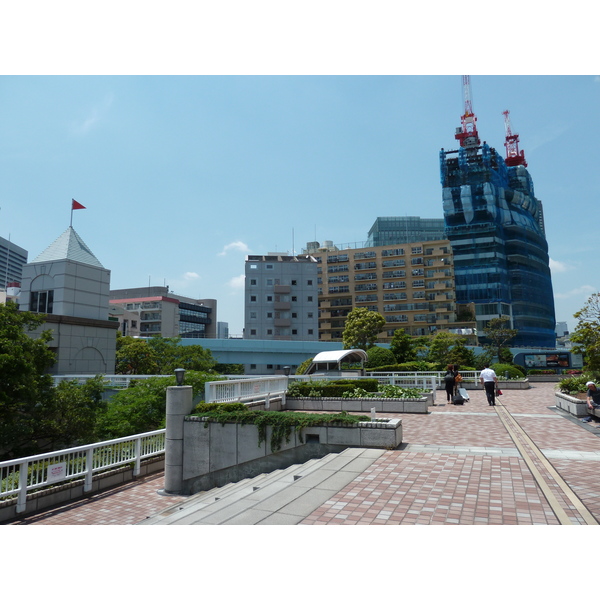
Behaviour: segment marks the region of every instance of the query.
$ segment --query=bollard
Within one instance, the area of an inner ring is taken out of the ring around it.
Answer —
[[[190,414],[193,407],[193,395],[192,386],[169,386],[166,392],[166,417],[164,494],[181,494],[183,487],[183,433],[184,417]]]

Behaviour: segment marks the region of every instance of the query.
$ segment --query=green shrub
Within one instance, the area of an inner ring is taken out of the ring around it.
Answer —
[[[305,427],[332,424],[350,424],[362,421],[369,421],[371,417],[364,415],[351,415],[344,411],[340,413],[322,414],[267,411],[250,411],[244,406],[245,410],[229,411],[218,408],[225,405],[212,405],[207,405],[218,407],[213,411],[204,411],[200,412],[194,411],[194,413],[207,419],[206,426],[209,422],[245,424],[252,424],[257,426],[259,434],[259,448],[266,438],[267,427],[271,426],[271,452],[279,451],[284,440],[289,443],[293,427],[303,442],[302,431]]]
[[[396,359],[394,354],[391,350],[377,346],[373,346],[367,350],[367,366],[370,368],[374,368],[386,365],[393,363]]]
[[[367,371],[374,372],[411,372],[434,371],[438,371],[437,364],[423,361],[410,361],[412,362],[384,365],[380,367],[366,369]]]
[[[589,374],[581,374],[583,375],[574,376],[562,379],[557,386],[559,390],[563,393],[570,395],[575,395],[579,393],[587,393],[587,388],[586,383],[589,379]]]
[[[289,397],[343,397],[344,392],[352,392],[355,388],[359,387],[367,391],[373,392],[377,391],[378,383],[376,379],[360,379],[340,378],[342,379],[328,381],[323,380],[304,382],[293,382],[289,385],[287,395]]]
[[[508,373],[508,379],[521,379],[524,377],[524,373],[515,365],[503,363],[496,364],[492,364],[491,367],[495,372],[499,379],[506,377],[506,373]]]

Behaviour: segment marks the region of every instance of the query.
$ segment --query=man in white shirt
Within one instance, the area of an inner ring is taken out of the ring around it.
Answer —
[[[487,399],[490,406],[495,406],[495,385],[498,381],[495,371],[488,366],[490,365],[485,365],[484,369],[480,373],[480,381],[483,385],[485,389]]]

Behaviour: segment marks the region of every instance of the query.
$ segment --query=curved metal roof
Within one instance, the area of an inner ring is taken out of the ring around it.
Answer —
[[[314,357],[312,362],[316,363],[339,362],[343,360],[352,361],[350,360],[361,361],[367,361],[367,354],[364,350],[358,349],[345,349],[347,350],[327,351],[319,353]]]

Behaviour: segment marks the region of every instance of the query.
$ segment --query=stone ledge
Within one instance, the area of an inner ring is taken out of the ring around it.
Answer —
[[[555,391],[555,403],[556,407],[578,417],[585,417],[588,413],[587,401],[584,399],[580,399],[558,391]]]

